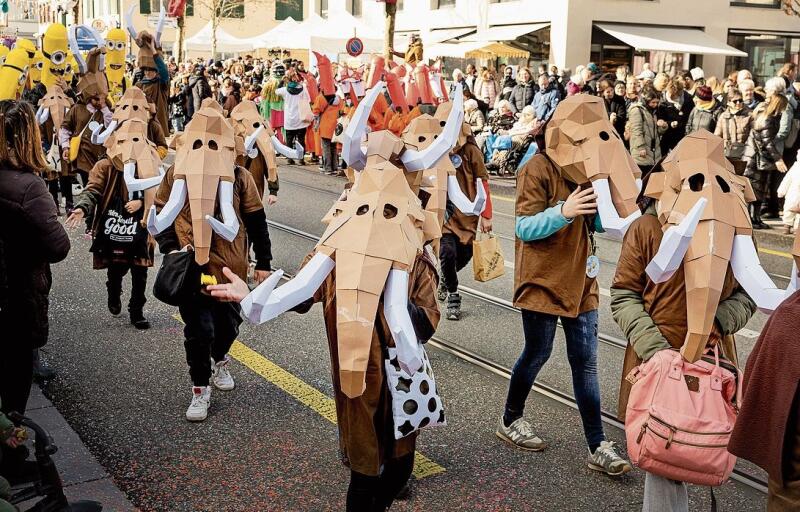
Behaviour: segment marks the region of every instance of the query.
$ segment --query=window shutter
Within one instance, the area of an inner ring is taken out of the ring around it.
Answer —
[[[186,0],[186,4],[184,16],[193,16],[194,14],[194,0]]]
[[[144,15],[152,13],[151,12],[150,0],[139,0],[140,8],[140,13]]]

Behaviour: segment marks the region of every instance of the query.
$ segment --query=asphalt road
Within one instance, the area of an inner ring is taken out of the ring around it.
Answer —
[[[145,511],[343,511],[348,472],[338,461],[336,431],[331,413],[330,365],[321,312],[318,306],[306,315],[287,314],[264,326],[244,326],[233,352],[237,389],[228,393],[214,392],[209,420],[193,425],[182,418],[191,396],[177,311],[151,298],[145,309],[153,329],[138,333],[123,315],[114,319],[105,309],[105,274],[91,270],[90,243],[75,231],[71,255],[54,269],[50,340],[45,357],[60,373],[44,390],[134,505]],[[539,435],[551,442],[551,448],[537,455],[513,449],[493,436],[505,398],[507,380],[432,347],[428,349],[448,414],[448,425],[422,433],[418,447],[417,483],[410,501],[400,503],[392,510],[478,510],[483,511],[640,510],[644,474],[638,470],[618,480],[589,471],[585,464],[586,450],[577,411],[532,392],[527,412]],[[519,314],[467,297],[462,322],[442,321],[437,335],[510,368],[523,345]],[[323,232],[320,220],[344,181],[289,167],[281,169],[280,201],[266,211],[269,219],[315,234]],[[292,272],[314,244],[306,239],[272,228],[274,266]],[[614,411],[621,368],[622,350],[600,345],[601,382],[604,408]],[[739,483],[728,483],[716,493],[724,510],[762,510],[764,495]],[[568,393],[572,388],[560,334],[551,360],[540,375],[542,381]],[[462,274],[462,284],[510,300],[513,272],[509,267],[507,275],[489,283],[475,283],[468,268]],[[497,199],[495,230],[503,236],[513,236],[513,203]],[[608,312],[607,297],[601,297],[600,332],[621,337]],[[709,508],[708,489],[691,489],[692,510]],[[789,261],[777,256],[764,260],[769,272],[788,274]],[[613,262],[619,246],[602,240],[602,258]],[[613,265],[605,264],[601,276],[601,286],[607,289],[613,276]],[[624,446],[623,433],[607,426],[608,437]],[[502,240],[507,260],[513,260],[513,243]],[[765,319],[757,316],[748,327],[757,332]],[[742,336],[739,341],[746,352],[755,340]]]

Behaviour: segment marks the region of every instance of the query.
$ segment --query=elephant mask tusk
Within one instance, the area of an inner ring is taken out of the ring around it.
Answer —
[[[608,178],[593,180],[592,185],[598,197],[597,204],[597,210],[601,220],[603,228],[608,235],[616,239],[621,240],[632,223],[641,216],[641,212],[637,210],[625,218],[620,217],[613,203]]]
[[[357,170],[363,170],[366,164],[366,154],[361,145],[363,139],[367,129],[367,123],[372,107],[377,99],[378,95],[382,94],[384,83],[379,81],[367,94],[359,104],[342,136],[342,157],[349,166]]]
[[[656,254],[646,267],[646,273],[654,283],[661,283],[670,279],[680,266],[686,254],[700,219],[707,203],[707,198],[701,197],[679,224],[671,226],[665,231],[658,250]]]
[[[462,190],[458,182],[457,177],[451,174],[447,178],[447,194],[448,198],[456,207],[460,211],[466,215],[471,216],[480,215],[484,210],[486,206],[486,192],[481,179],[476,179],[476,197],[473,203]]]
[[[135,41],[137,37],[137,33],[133,24],[133,12],[136,6],[136,2],[133,2],[130,6],[126,14],[125,18],[125,22],[126,28],[131,38],[131,39]]]
[[[119,123],[115,120],[112,120],[109,124],[107,128],[101,132],[102,125],[96,122],[96,126],[89,126],[92,133],[91,138],[92,143],[98,145],[102,145],[114,131],[117,127]]]
[[[265,129],[262,123],[253,133],[246,137],[244,150],[248,157],[252,159],[258,155],[258,150],[256,146],[256,142],[258,138]]]
[[[460,85],[456,83],[452,107],[445,125],[438,137],[423,151],[407,149],[401,154],[400,158],[408,172],[413,172],[432,168],[438,160],[449,153],[456,143],[462,126],[463,118],[463,92]]]
[[[148,216],[147,227],[151,235],[155,235],[163,231],[174,222],[184,205],[187,197],[187,187],[184,179],[176,179],[173,184],[169,199],[162,209],[160,213],[156,214],[156,206],[153,205]]]
[[[296,140],[294,144],[294,149],[290,148],[282,143],[280,141],[275,135],[271,135],[271,140],[274,148],[276,152],[290,159],[302,159],[305,152],[304,147]]]
[[[218,188],[218,195],[220,210],[223,221],[222,223],[211,215],[206,215],[206,219],[216,233],[227,241],[232,242],[236,237],[239,231],[240,225],[233,207],[233,182],[229,181],[220,181]]]
[[[249,294],[241,303],[243,314],[251,323],[260,324],[273,319],[313,296],[333,269],[335,265],[334,261],[325,254],[317,252],[302,269],[298,272],[296,276],[284,285],[276,289],[277,284],[283,274],[282,270],[276,271]]]
[[[759,310],[770,315],[780,304],[783,300],[795,291],[797,286],[797,267],[793,266],[793,277],[787,290],[782,290],[775,285],[762,266],[752,239],[750,235],[735,235],[733,242],[733,248],[730,260],[731,268],[737,281],[741,285],[756,304]]]
[[[156,48],[161,48],[161,36],[163,32],[164,26],[166,19],[166,11],[163,2],[160,1],[160,10],[158,19],[156,29],[154,40],[154,44]]]
[[[159,185],[164,177],[163,170],[159,176],[140,179],[136,177],[136,161],[125,162],[123,173],[125,183],[129,193],[131,195],[135,192],[143,191]]]
[[[408,284],[409,276],[407,271],[394,269],[389,272],[384,291],[384,314],[396,346],[398,361],[401,367],[408,375],[412,375],[418,371],[423,363],[419,347],[419,342],[408,311]]]
[[[36,113],[36,119],[39,124],[43,124],[49,119],[50,115],[49,109],[43,106],[39,106]]]

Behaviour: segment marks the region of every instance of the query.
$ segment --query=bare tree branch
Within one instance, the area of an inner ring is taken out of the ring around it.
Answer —
[[[783,11],[787,14],[795,16],[800,16],[800,0],[782,0],[781,2]]]

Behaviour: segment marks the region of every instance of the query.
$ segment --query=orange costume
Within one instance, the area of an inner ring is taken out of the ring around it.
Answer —
[[[321,138],[332,139],[334,135],[339,113],[339,105],[330,105],[323,94],[318,94],[312,105],[312,111],[316,116],[320,116],[319,126],[316,133],[318,144]]]

